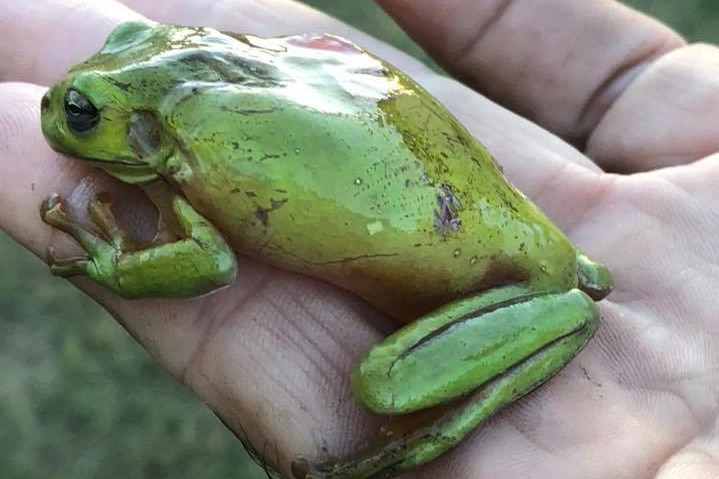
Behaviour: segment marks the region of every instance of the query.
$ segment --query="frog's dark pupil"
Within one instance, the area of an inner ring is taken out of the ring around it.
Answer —
[[[70,130],[75,133],[81,133],[89,131],[96,126],[100,118],[97,108],[84,96],[76,90],[70,89],[66,93],[64,99],[64,106],[67,125]]]
[[[74,104],[68,104],[68,110],[71,115],[76,116],[80,114],[82,110],[81,109],[81,108]]]

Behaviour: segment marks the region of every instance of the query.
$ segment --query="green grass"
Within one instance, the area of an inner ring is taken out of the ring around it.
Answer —
[[[42,263],[0,234],[0,434],[0,477],[5,479],[90,478],[116,479],[163,478],[183,479],[208,478],[217,479],[230,478],[251,479],[265,477],[248,459],[239,443],[191,394],[168,377],[105,312],[63,281],[51,277]],[[693,40],[719,41],[719,4],[714,0],[685,0],[681,2],[636,0],[627,3],[655,13]],[[338,2],[334,0],[312,0],[307,2],[421,57],[421,53],[372,2]]]
[[[0,463],[0,477],[7,479],[83,478],[257,478],[264,477],[247,459],[240,445],[192,395],[158,368],[151,358],[100,308],[64,281],[49,277],[45,265],[3,236],[0,240],[0,259],[4,272],[0,279],[0,442],[3,459]]]
[[[651,14],[681,33],[688,40],[694,42],[702,42],[719,43],[719,4],[714,0],[683,0],[679,1],[665,0],[629,0],[624,3]]]

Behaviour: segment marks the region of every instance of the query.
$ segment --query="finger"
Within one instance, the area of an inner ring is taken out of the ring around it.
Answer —
[[[426,49],[439,61],[468,84],[502,104],[525,116],[574,143],[582,144],[601,119],[607,109],[633,79],[655,59],[683,44],[679,36],[663,25],[614,1],[554,0],[526,1],[497,0],[485,2],[466,0],[414,2],[410,0],[378,0],[379,4],[387,11]]]
[[[709,45],[694,45],[673,51],[657,61],[636,79],[614,103],[593,132],[587,144],[587,153],[607,169],[628,172],[645,171],[665,166],[687,164],[704,157],[719,150],[719,125],[716,121],[719,111],[719,49]]]
[[[282,272],[243,258],[238,279],[231,287],[207,297],[180,301],[158,300],[129,301],[120,299],[87,280],[79,279],[74,282],[109,310],[173,375],[186,384],[242,437],[273,463],[277,462],[286,473],[295,456],[321,450],[323,440],[331,440],[335,454],[347,454],[359,447],[369,430],[376,424],[351,401],[348,382],[350,367],[381,334],[370,324],[380,324],[383,318],[361,302],[330,286],[293,274]],[[76,162],[59,157],[42,142],[38,127],[40,98],[44,89],[33,85],[6,83],[0,85],[0,102],[11,107],[4,108],[0,118],[0,227],[35,253],[42,256],[56,233],[39,219],[38,207],[42,198],[51,190],[67,194],[87,171]]]
[[[102,41],[119,22],[141,18],[140,16],[118,2],[106,0],[80,0],[50,1],[45,0],[32,3],[32,8],[28,8],[28,4],[8,1],[1,1],[3,13],[0,17],[0,81],[23,81],[44,85],[48,85],[54,81],[72,65],[89,56],[100,48]],[[57,20],[66,19],[62,23]]]

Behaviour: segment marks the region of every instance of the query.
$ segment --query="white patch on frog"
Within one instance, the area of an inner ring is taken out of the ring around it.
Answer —
[[[383,224],[380,220],[373,222],[366,225],[368,231],[371,236],[372,236],[383,231]]]

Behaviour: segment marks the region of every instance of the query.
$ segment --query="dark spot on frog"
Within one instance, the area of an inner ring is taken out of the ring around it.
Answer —
[[[518,214],[518,210],[514,203],[508,198],[505,190],[503,189],[498,189],[500,188],[496,189],[497,194],[501,201],[504,206],[508,209]]]
[[[215,52],[211,52],[195,49],[183,54],[176,59],[175,67],[179,69],[188,69],[194,72],[202,78],[209,81],[218,80],[230,83],[247,83],[253,81],[252,74],[248,74],[247,69],[233,67],[228,60],[230,57],[226,55],[219,55]]]
[[[240,193],[242,191],[239,188],[235,187],[231,189],[230,192],[232,194]]]
[[[451,231],[458,232],[461,222],[458,214],[462,207],[460,202],[453,192],[453,188],[448,184],[442,184],[439,189],[440,191],[436,196],[437,208],[434,212],[434,223],[436,231],[441,235],[445,236]]]
[[[269,216],[268,214],[268,210],[260,208],[257,208],[255,212],[255,216],[260,223],[265,227],[269,226],[268,225]]]
[[[255,192],[251,191],[247,190],[249,191],[245,191],[245,195],[250,198],[253,198],[257,196],[257,194]]]
[[[120,81],[115,78],[109,77],[104,77],[104,79],[118,88],[126,92],[127,92],[132,89],[132,84],[123,82]]]
[[[269,208],[264,208],[258,205],[255,211],[255,216],[260,223],[265,227],[267,227],[269,222],[269,213],[270,213],[280,208],[286,204],[288,200],[284,199],[282,200],[271,200],[271,204]]]
[[[261,162],[268,160],[280,158],[280,155],[278,154],[265,154],[259,158],[258,161]]]
[[[275,210],[283,206],[287,203],[288,200],[286,199],[282,199],[284,200],[271,200],[271,210]]]
[[[214,58],[207,52],[200,50],[193,50],[193,51],[182,56],[179,60],[180,63],[188,64],[201,63],[205,64],[213,62]]]
[[[275,112],[279,110],[278,108],[254,109],[231,108],[225,105],[219,105],[220,110],[235,113],[246,116],[260,114],[269,114]]]

